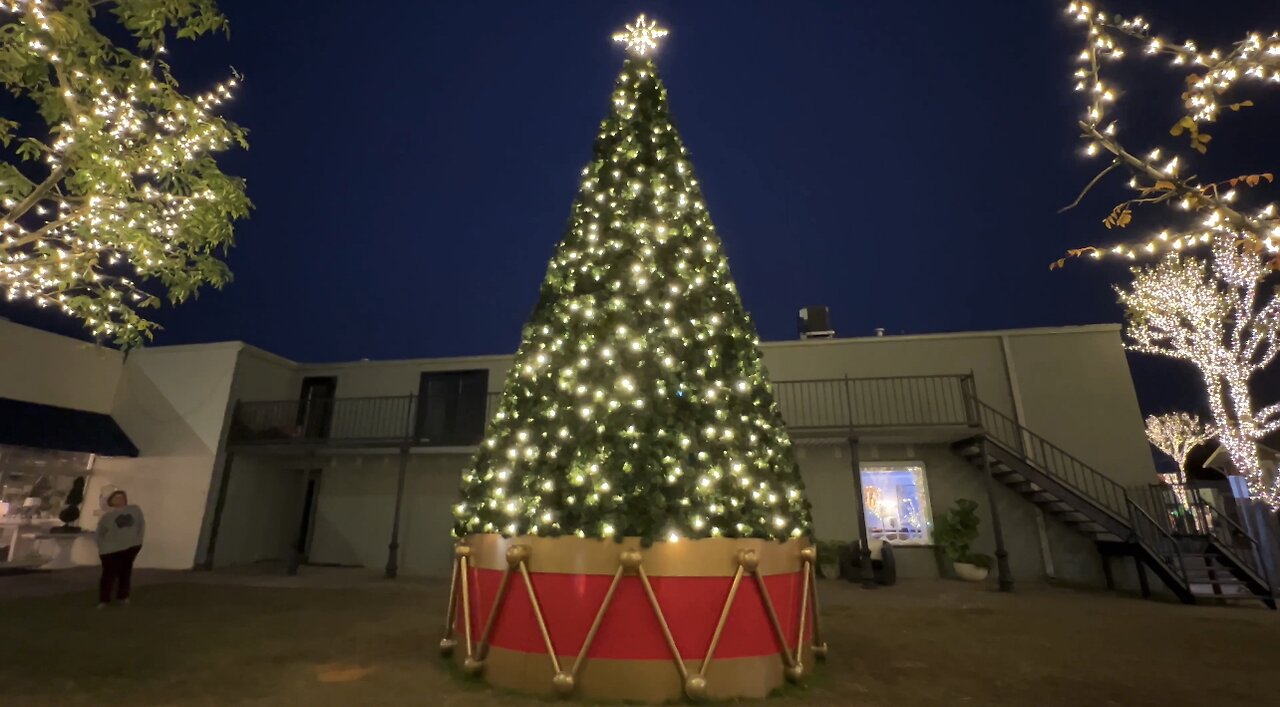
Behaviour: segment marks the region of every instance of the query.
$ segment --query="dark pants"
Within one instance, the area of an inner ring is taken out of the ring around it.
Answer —
[[[99,598],[101,603],[110,603],[112,599],[112,587],[118,587],[116,595],[118,599],[124,600],[129,598],[131,587],[131,576],[134,562],[141,549],[141,545],[123,550],[100,555],[102,570],[99,588]]]

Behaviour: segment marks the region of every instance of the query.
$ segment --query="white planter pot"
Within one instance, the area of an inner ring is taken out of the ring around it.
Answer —
[[[953,567],[956,574],[959,579],[971,582],[980,582],[985,580],[988,576],[989,570],[972,564],[959,562],[953,562]]]

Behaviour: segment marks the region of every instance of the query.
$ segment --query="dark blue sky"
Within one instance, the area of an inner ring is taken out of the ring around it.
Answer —
[[[246,177],[257,210],[238,230],[231,286],[162,316],[157,345],[241,339],[291,358],[308,361],[512,352],[566,218],[624,52],[608,36],[643,10],[672,30],[658,57],[676,121],[692,157],[743,297],[766,340],[792,338],[797,307],[829,304],[840,335],[867,335],[876,327],[910,333],[1120,321],[1111,286],[1124,270],[1083,261],[1052,274],[1046,266],[1067,248],[1107,239],[1099,221],[1124,193],[1116,181],[1071,213],[1057,214],[1101,164],[1082,159],[1074,125],[1081,108],[1068,80],[1081,39],[1057,2],[826,2],[656,1],[347,3],[223,0],[233,37],[172,44],[174,68],[192,92],[234,67],[248,77],[228,115],[250,129],[251,151],[226,158],[226,170]],[[1194,36],[1226,45],[1250,29],[1280,29],[1280,4],[1268,1],[1219,3],[1149,0],[1111,4],[1118,13],[1142,10],[1169,39]],[[1178,118],[1181,74],[1138,58],[1119,112],[1122,129],[1152,115],[1155,139]],[[1271,134],[1279,112],[1262,107],[1217,129],[1213,148],[1232,171],[1276,169],[1280,146],[1231,143],[1231,133]],[[1159,405],[1173,367],[1143,366],[1138,381],[1148,404]],[[1253,98],[1280,104],[1280,89],[1258,89]]]

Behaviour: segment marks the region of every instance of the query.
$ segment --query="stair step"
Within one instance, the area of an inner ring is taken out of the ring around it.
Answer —
[[[1227,601],[1254,600],[1266,601],[1267,597],[1264,595],[1259,595],[1250,593],[1232,594],[1217,594],[1192,591],[1191,596],[1198,598],[1211,599]]]

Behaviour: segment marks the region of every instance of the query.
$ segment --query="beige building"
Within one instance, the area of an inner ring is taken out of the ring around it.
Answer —
[[[273,560],[374,567],[437,577],[449,572],[451,515],[457,484],[502,387],[511,356],[299,364],[239,342],[148,348],[128,355],[0,321],[0,398],[107,415],[137,447],[138,456],[91,456],[83,526],[92,528],[98,492],[111,485],[126,488],[147,513],[149,534],[139,565],[174,568],[221,566]],[[978,501],[981,523],[977,551],[996,554],[995,510],[1008,562],[1005,580],[1033,581],[1050,577],[1079,584],[1134,583],[1137,564],[1114,559],[1131,552],[1125,491],[1157,480],[1117,325],[774,342],[762,346],[780,406],[793,435],[820,539],[854,541],[861,537],[860,510],[865,504],[866,537],[892,543],[900,577],[936,576],[940,570],[932,542],[933,519],[963,497]],[[91,540],[80,537],[68,555],[72,562],[94,562]],[[1158,558],[1147,559],[1159,575]]]

